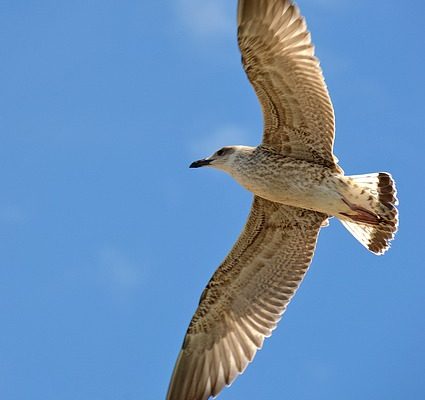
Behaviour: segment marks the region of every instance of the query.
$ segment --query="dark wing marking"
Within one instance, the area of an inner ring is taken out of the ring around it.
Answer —
[[[225,386],[230,384],[246,367],[263,343],[264,339],[270,335],[306,273],[313,254],[319,230],[327,216],[320,213],[279,204],[255,197],[249,218],[243,232],[229,254],[210,280],[200,299],[200,303],[193,317],[184,340],[182,349],[178,357],[169,388],[167,400],[205,400],[212,396],[216,396]]]
[[[254,88],[262,106],[264,118],[264,130],[263,143],[283,154],[319,163],[337,169],[337,161],[333,155],[334,127],[334,111],[318,60],[314,55],[314,47],[304,19],[300,14],[299,9],[289,0],[240,0],[238,7],[238,40],[242,56],[243,65],[249,79]]]

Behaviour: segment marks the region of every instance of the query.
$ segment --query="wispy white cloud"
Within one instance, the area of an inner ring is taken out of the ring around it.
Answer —
[[[247,132],[243,129],[235,125],[230,125],[219,128],[210,134],[206,134],[203,138],[193,142],[190,145],[190,152],[193,157],[202,157],[210,154],[222,147],[228,145],[238,145],[240,144],[249,145],[252,140]]]
[[[236,23],[233,18],[228,0],[177,0],[176,5],[179,18],[186,28],[194,35],[211,36],[220,36],[234,33]]]
[[[305,364],[305,368],[306,372],[311,378],[317,382],[321,383],[325,383],[331,380],[335,374],[334,368],[328,363],[321,360],[308,360]]]
[[[141,266],[126,255],[121,251],[113,247],[108,246],[100,250],[98,255],[99,261],[99,270],[100,278],[104,284],[108,286],[112,289],[126,292],[136,290],[143,283],[143,271]]]

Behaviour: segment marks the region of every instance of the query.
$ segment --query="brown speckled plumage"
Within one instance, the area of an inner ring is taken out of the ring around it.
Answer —
[[[167,399],[207,399],[218,394],[225,385],[229,385],[253,358],[258,348],[262,346],[264,338],[270,336],[290,300],[301,282],[310,263],[314,250],[318,233],[322,223],[328,218],[325,214],[279,204],[255,197],[251,212],[243,232],[231,251],[211,279],[203,293],[197,310],[190,324],[177,362]]]
[[[220,169],[227,172],[254,195],[253,205],[243,232],[230,252],[206,286],[188,329],[173,372],[166,400],[204,400],[217,395],[243,371],[275,327],[300,284],[311,262],[320,228],[328,225],[328,216],[336,216],[365,247],[379,255],[387,250],[398,226],[397,200],[394,182],[388,173],[345,176],[333,154],[334,132],[335,125],[333,108],[306,24],[297,7],[289,0],[238,0],[238,41],[242,55],[242,63],[261,103],[264,117],[263,143],[257,147],[227,146],[205,159],[191,163],[193,168],[206,166]]]
[[[334,131],[335,124],[333,107],[326,87],[318,59],[314,56],[314,48],[306,24],[297,7],[289,1],[260,1],[240,1],[238,9],[238,41],[242,55],[242,63],[261,103],[264,117],[264,133],[263,142],[273,147],[283,154],[337,168],[333,153]]]

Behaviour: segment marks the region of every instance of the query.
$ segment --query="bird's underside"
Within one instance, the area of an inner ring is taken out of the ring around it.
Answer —
[[[228,255],[207,284],[188,329],[174,369],[166,400],[204,400],[217,395],[243,371],[275,327],[300,284],[311,262],[320,228],[326,225],[330,213],[272,201],[250,187],[251,182],[240,182],[255,194],[249,217],[239,238]],[[396,193],[394,183],[389,174],[383,173],[345,177],[333,154],[334,130],[334,114],[331,102],[306,24],[297,7],[289,0],[238,0],[238,39],[244,69],[259,99],[264,114],[264,131],[262,145],[252,150],[252,154],[260,150],[290,160],[298,160],[315,167],[294,175],[295,180],[307,175],[321,188],[323,178],[312,179],[313,169],[326,170],[330,176],[347,181],[336,192],[342,205],[342,214],[336,215],[361,243],[371,251],[379,255],[386,250],[397,229]],[[248,146],[231,146],[218,150],[213,156],[193,163],[191,167],[210,166],[225,170],[238,180],[238,170],[250,156]],[[248,181],[255,173],[247,173]]]
[[[245,229],[227,257],[210,280],[201,297],[198,308],[189,326],[172,378],[167,399],[207,399],[218,394],[225,385],[229,385],[246,367],[263,343],[265,337],[270,336],[286,307],[302,280],[311,261],[320,227],[328,217],[320,213],[278,204],[256,197],[253,204]]]

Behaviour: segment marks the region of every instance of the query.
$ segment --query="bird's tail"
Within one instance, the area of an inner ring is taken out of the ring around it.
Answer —
[[[343,200],[350,209],[351,213],[342,213],[337,216],[344,225],[360,243],[372,252],[379,255],[384,253],[390,246],[390,241],[393,239],[398,227],[397,193],[394,181],[389,173],[382,172],[378,173],[352,176],[348,176],[349,190]]]

